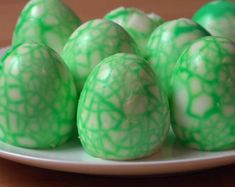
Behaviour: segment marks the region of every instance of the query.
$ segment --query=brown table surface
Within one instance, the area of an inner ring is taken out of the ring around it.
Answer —
[[[78,174],[66,173],[30,167],[19,164],[2,159],[0,159],[0,187],[13,187],[56,186],[62,187],[73,186],[89,187],[94,186],[101,187],[110,186],[133,186],[137,187],[142,186],[157,186],[161,187],[170,186],[190,186],[194,187],[199,186],[235,186],[235,165],[228,166],[204,171],[200,171],[188,173],[176,174],[165,176],[137,177],[133,178],[121,177],[93,176]],[[172,19],[180,17],[191,17],[193,13],[203,4],[209,0],[128,0],[80,0],[66,0],[64,1],[73,8],[83,21],[84,21],[94,18],[101,17],[108,11],[119,6],[132,6],[137,7],[149,12],[154,11],[166,19]],[[12,33],[18,16],[20,12],[27,0],[0,0],[0,47],[10,44]]]

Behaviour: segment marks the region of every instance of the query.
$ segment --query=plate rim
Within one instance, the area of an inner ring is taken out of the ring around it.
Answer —
[[[129,175],[130,176],[149,175],[168,174],[187,172],[213,168],[235,163],[235,151],[228,152],[221,156],[219,154],[211,158],[200,158],[180,159],[176,160],[156,161],[137,161],[139,162],[131,161],[106,161],[106,163],[82,163],[82,161],[61,161],[36,157],[4,150],[0,150],[0,157],[8,160],[23,164],[40,168],[68,172],[88,174],[97,175],[108,175],[125,176]]]

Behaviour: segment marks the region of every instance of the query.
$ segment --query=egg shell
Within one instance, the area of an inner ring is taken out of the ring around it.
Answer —
[[[115,9],[110,12],[106,14],[104,18],[115,22],[122,26],[132,37],[136,42],[141,52],[142,56],[145,56],[146,53],[145,48],[149,38],[151,34],[154,30],[157,27],[161,24],[162,24],[163,20],[160,16],[156,17],[158,16],[152,14],[149,16],[142,11],[136,8],[128,8],[120,7],[116,9]]]
[[[194,15],[192,19],[196,22],[198,23],[206,29],[214,36],[219,36],[227,38],[235,42],[235,31],[234,33],[235,27],[235,2],[230,1],[226,0],[222,1],[220,0],[216,0],[218,1],[213,1],[201,7]]]
[[[135,55],[120,53],[105,59],[99,64],[94,69],[90,74],[86,82],[83,90],[81,94],[78,106],[77,121],[79,136],[82,144],[86,152],[96,157],[115,160],[129,160],[144,157],[152,154],[160,147],[165,139],[169,129],[169,107],[166,95],[159,90],[155,75],[149,65],[141,58]]]
[[[28,3],[22,11],[15,28],[13,39],[13,45],[17,45],[26,41],[32,41],[44,44],[50,47],[56,51],[56,52],[61,53],[62,50],[69,37],[72,33],[81,23],[80,19],[75,14],[75,13],[60,0],[32,0],[28,2]]]
[[[0,84],[0,140],[4,142],[18,146],[30,148],[53,148],[67,141],[76,131],[76,110],[78,98],[73,78],[65,64],[57,54],[48,47],[34,43],[24,43],[24,44],[14,47],[7,52],[2,59],[1,63]]]
[[[187,47],[193,42],[198,39],[205,36],[210,34],[200,26],[191,20],[183,18],[178,19],[166,22],[159,26],[151,35],[147,45],[147,59],[150,63],[151,66],[156,74],[160,79],[161,86],[164,91],[168,93],[170,92],[170,83],[171,77],[177,61],[180,55],[184,50]]]
[[[62,54],[64,60],[68,66],[73,75],[74,76],[78,92],[82,90],[84,83],[92,69],[101,61],[105,58],[120,52],[133,53],[138,53],[137,49],[136,44],[126,31],[122,27],[115,23],[107,20],[97,19],[86,22],[76,30],[71,36],[66,44]]]
[[[177,66],[173,75],[172,87],[171,104],[172,123],[176,136],[183,141],[182,142],[190,147],[201,150],[212,151],[222,150],[234,147],[235,145],[235,44],[225,38],[209,37],[205,37],[192,44],[182,55],[179,59]]]

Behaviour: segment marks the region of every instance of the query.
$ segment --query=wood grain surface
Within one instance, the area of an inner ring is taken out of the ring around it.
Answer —
[[[164,176],[154,176],[129,178],[124,177],[93,176],[78,174],[66,173],[30,167],[19,164],[2,159],[0,159],[0,187],[48,187],[52,186],[61,187],[75,186],[84,187],[109,187],[126,186],[130,187],[151,186],[157,187],[176,186],[183,187],[210,186],[217,187],[215,186],[224,187],[228,186],[235,187],[235,165],[212,169],[210,170]],[[80,17],[84,21],[95,18],[99,18],[112,9],[121,6],[131,6],[140,8],[148,12],[155,12],[157,13],[167,20],[182,17],[191,17],[196,10],[202,5],[209,1],[203,0],[64,0]],[[10,45],[13,30],[20,12],[28,0],[0,0],[0,46]]]

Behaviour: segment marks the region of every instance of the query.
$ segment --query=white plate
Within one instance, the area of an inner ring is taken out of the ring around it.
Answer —
[[[16,147],[4,143],[0,143],[0,157],[10,160],[29,165],[44,168],[57,170],[71,172],[105,175],[140,175],[163,174],[188,171],[211,168],[235,163],[235,150],[231,150],[220,152],[202,152],[185,148],[179,144],[173,135],[170,135],[161,150],[153,156],[141,160],[129,161],[109,161],[91,157],[84,152],[80,144],[76,141],[72,141],[60,147],[53,150],[34,150]],[[0,56],[4,53],[5,49],[0,49]]]

